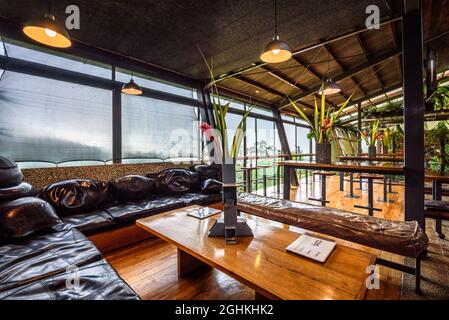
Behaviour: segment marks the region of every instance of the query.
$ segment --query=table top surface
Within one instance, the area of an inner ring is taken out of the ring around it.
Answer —
[[[385,162],[402,162],[404,161],[403,157],[399,157],[385,156],[380,155],[373,158],[371,158],[367,156],[338,156],[338,159],[342,161],[366,161]]]
[[[404,172],[404,164],[389,163],[385,163],[353,162],[336,162],[329,164],[323,164],[314,162],[304,161],[300,161],[288,160],[284,161],[275,162],[276,165],[287,166],[306,169],[310,168],[311,169],[329,171],[351,171],[365,173],[380,173],[378,174],[387,173],[402,175]]]
[[[441,173],[437,171],[427,170],[425,172],[425,177],[427,180],[431,180],[440,181],[445,183],[449,183],[449,172]]]
[[[375,255],[338,244],[325,263],[320,263],[286,251],[286,247],[301,235],[291,227],[286,226],[280,223],[242,213],[253,231],[254,237],[239,237],[237,245],[226,245],[223,238],[214,238],[206,236],[218,215],[201,220],[186,215],[188,211],[199,207],[192,206],[138,220],[136,224],[144,229],[170,243],[207,264],[227,274],[250,287],[268,298],[277,299],[363,299],[366,289],[365,282],[367,274],[365,273],[366,267],[375,263]]]

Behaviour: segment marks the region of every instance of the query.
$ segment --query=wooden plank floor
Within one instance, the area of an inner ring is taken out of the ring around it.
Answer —
[[[216,270],[212,270],[202,275],[194,275],[188,279],[177,279],[176,248],[160,240],[156,239],[143,242],[138,244],[109,254],[105,257],[129,285],[144,299],[254,299],[254,292],[230,277]],[[351,199],[345,197],[346,192],[339,192],[339,177],[333,177],[327,181],[327,197],[330,202],[329,206],[361,213],[367,214],[366,210],[353,208],[354,204],[367,204],[367,192],[357,191],[358,184],[354,185],[356,195],[362,195],[361,199]],[[402,273],[380,266],[381,290],[369,290],[365,299],[400,299]],[[403,220],[403,186],[395,186],[393,190],[399,192],[388,196],[396,202],[392,204],[375,201],[375,206],[381,208],[383,212],[375,212],[375,216],[393,220]],[[292,190],[292,198],[301,201],[307,201],[308,195],[313,194],[319,198],[320,187],[317,181],[314,188],[310,186],[306,188],[304,183],[297,189]],[[403,258],[392,254],[369,248],[345,241],[335,240],[340,243],[373,253],[380,257],[398,262],[403,262]],[[375,200],[383,195],[383,184],[375,184],[374,189]],[[348,188],[349,182],[344,187]]]

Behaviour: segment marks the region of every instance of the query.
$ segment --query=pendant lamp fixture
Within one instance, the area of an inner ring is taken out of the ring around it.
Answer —
[[[292,55],[290,48],[286,42],[280,40],[278,33],[277,26],[277,0],[274,1],[275,13],[275,34],[272,41],[267,44],[264,49],[262,54],[261,54],[260,58],[263,62],[270,63],[278,63],[286,61],[290,59]]]
[[[128,83],[124,84],[121,90],[121,92],[126,94],[133,95],[141,95],[143,92],[139,85],[138,85],[134,82],[133,75],[131,75],[131,79]]]
[[[53,47],[62,48],[69,48],[72,44],[70,37],[65,27],[56,22],[56,18],[51,12],[51,0],[50,2],[49,9],[43,18],[39,18],[28,21],[23,28],[23,32],[30,38],[42,44]]]
[[[342,91],[339,85],[333,81],[330,77],[327,77],[324,84],[324,91],[325,95],[332,95],[338,93]],[[327,74],[329,74],[329,58],[331,57],[328,57],[328,67]],[[321,87],[318,93],[321,95],[322,93]]]

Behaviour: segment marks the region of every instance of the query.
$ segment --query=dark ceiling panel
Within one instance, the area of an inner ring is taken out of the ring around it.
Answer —
[[[141,59],[169,69],[184,73],[196,78],[207,78],[208,74],[198,50],[198,45],[208,57],[213,57],[216,76],[238,68],[246,66],[259,59],[260,51],[273,35],[273,0],[222,0],[218,1],[202,0],[190,1],[168,0],[161,1],[123,0],[59,0],[54,2],[54,13],[63,18],[66,5],[78,4],[81,11],[81,30],[70,31],[72,37],[89,44]],[[372,4],[380,5],[381,12],[386,12],[385,0],[350,0],[340,1],[318,0],[279,0],[278,4],[280,36],[295,48],[299,48],[318,39],[341,33],[364,23],[366,6]],[[17,0],[1,2],[0,15],[23,23],[30,18],[43,15],[48,7],[48,0]]]

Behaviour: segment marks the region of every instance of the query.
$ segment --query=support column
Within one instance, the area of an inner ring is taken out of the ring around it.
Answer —
[[[121,92],[121,88],[117,86],[113,91],[112,96],[112,143],[113,145],[112,152],[113,164],[120,164],[122,161],[122,115]]]
[[[420,0],[408,0],[404,2],[403,31],[403,80],[404,102],[404,120],[405,142],[404,146],[405,182],[405,220],[414,220],[418,222],[425,231],[424,204],[424,106],[423,83],[423,33],[422,4]]]
[[[358,153],[359,157],[362,153],[362,145],[361,136],[360,132],[362,128],[361,115],[362,104],[363,103],[359,102],[357,108],[358,119],[357,120],[357,126],[358,130],[357,135],[358,142],[357,143]]]

